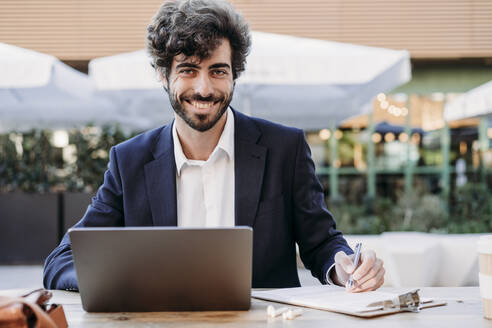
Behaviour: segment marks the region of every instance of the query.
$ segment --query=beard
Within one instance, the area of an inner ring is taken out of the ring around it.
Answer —
[[[193,93],[186,93],[179,95],[173,90],[169,89],[168,93],[170,102],[176,114],[180,117],[192,128],[200,132],[204,132],[214,127],[226,111],[232,99],[234,89],[234,85],[230,93],[217,93],[204,97],[199,94]],[[218,109],[214,112],[206,114],[195,114],[187,111],[183,105],[185,101],[189,102],[194,101],[202,101],[213,102],[213,107],[217,104],[219,105]]]

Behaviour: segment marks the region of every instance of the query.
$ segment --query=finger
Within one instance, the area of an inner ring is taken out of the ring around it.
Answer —
[[[352,287],[349,286],[348,281],[347,282],[345,286],[347,292],[354,293],[356,293],[361,292],[361,291],[357,282],[354,279],[354,283]]]
[[[373,289],[375,290],[379,289],[384,283],[385,279],[384,281],[384,274],[383,277],[380,281],[379,284]]]
[[[368,250],[361,253],[361,263],[357,269],[353,273],[353,278],[358,281],[359,280],[367,274],[374,265],[376,258],[375,252],[371,250]]]
[[[355,269],[355,267],[351,259],[345,252],[341,251],[340,251],[336,253],[335,258],[335,263],[339,265],[346,273],[351,274]]]
[[[361,278],[357,280],[358,284],[360,285],[371,279],[376,276],[379,271],[383,266],[383,262],[381,259],[377,258],[376,261],[373,266],[366,275]]]
[[[383,275],[379,281],[375,286],[371,286],[366,288],[362,288],[361,287],[360,292],[374,291],[381,287],[383,285],[384,281],[384,273]]]
[[[381,267],[378,271],[375,276],[369,279],[362,283],[359,281],[355,281],[354,288],[353,292],[362,292],[376,289],[380,287],[384,281],[384,277],[385,271],[384,267]]]
[[[363,292],[377,289],[378,288],[384,283],[384,278],[385,270],[386,269],[382,268],[378,272],[376,276],[370,279],[364,283],[357,286],[358,292]]]

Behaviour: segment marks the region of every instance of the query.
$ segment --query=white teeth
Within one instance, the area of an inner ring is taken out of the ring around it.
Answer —
[[[197,108],[202,109],[207,109],[211,107],[213,103],[211,102],[204,103],[202,102],[192,102],[192,105]]]

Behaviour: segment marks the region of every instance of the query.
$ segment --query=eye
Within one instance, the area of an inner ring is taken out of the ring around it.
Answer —
[[[221,70],[217,69],[215,70],[213,70],[212,73],[214,76],[220,77],[225,76],[229,73],[225,70]]]
[[[191,75],[195,72],[194,71],[193,69],[186,68],[188,69],[183,69],[179,71],[179,74],[184,75]]]

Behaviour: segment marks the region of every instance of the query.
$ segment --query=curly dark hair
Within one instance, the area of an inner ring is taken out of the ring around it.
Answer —
[[[146,48],[152,59],[151,65],[158,70],[168,79],[169,72],[174,57],[182,53],[185,57],[196,56],[201,60],[208,58],[215,49],[220,45],[221,39],[225,38],[229,40],[232,52],[231,58],[233,78],[236,79],[245,68],[246,58],[249,53],[251,42],[249,27],[243,17],[233,9],[232,5],[225,1],[215,0],[175,0],[162,4],[152,19],[147,29]]]

